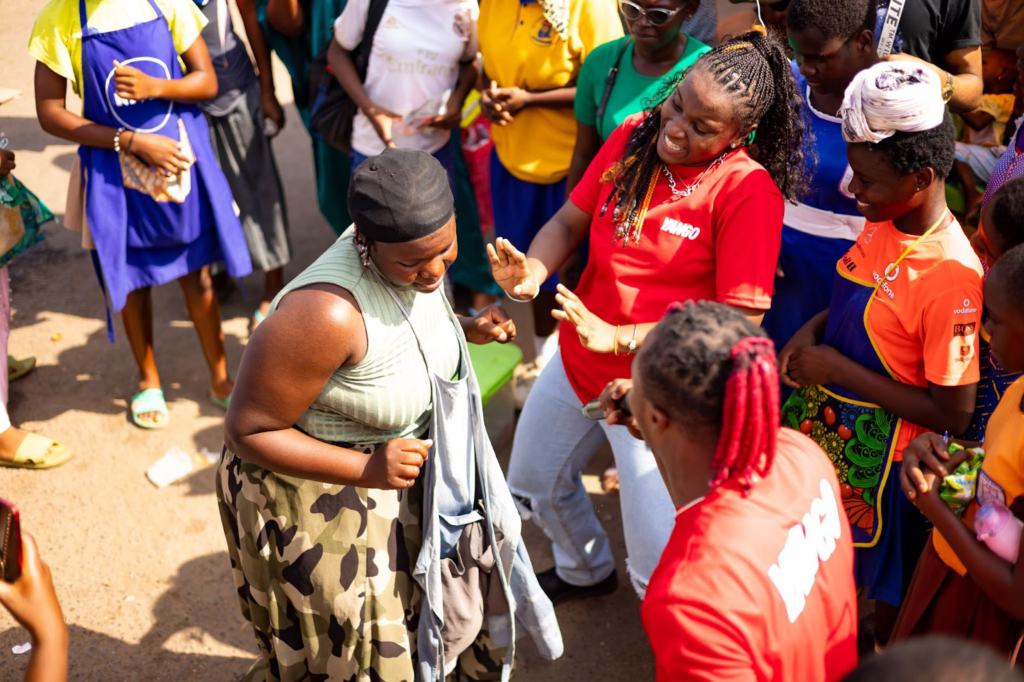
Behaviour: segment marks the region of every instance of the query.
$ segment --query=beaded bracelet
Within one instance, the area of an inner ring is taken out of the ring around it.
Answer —
[[[116,153],[120,154],[121,151],[119,139],[121,134],[125,131],[125,127],[118,127],[113,140],[114,150]]]

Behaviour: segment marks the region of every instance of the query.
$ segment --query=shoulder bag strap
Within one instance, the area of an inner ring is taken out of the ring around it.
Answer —
[[[879,57],[885,57],[891,54],[897,35],[902,14],[905,4],[903,0],[888,0],[886,13],[879,31],[877,47],[877,53]]]
[[[629,37],[622,45],[619,50],[614,64],[609,70],[605,80],[605,88],[596,112],[596,119],[597,127],[599,127],[603,119],[611,93],[616,82],[621,62],[627,49],[632,42],[632,37]]]
[[[368,11],[363,37],[358,49],[355,61],[356,69],[361,81],[365,81],[366,73],[374,37],[387,6],[389,0],[371,0]]]

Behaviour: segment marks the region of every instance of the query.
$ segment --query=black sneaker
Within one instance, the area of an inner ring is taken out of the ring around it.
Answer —
[[[618,587],[618,580],[616,570],[601,582],[587,586],[578,586],[570,584],[557,576],[555,567],[536,574],[536,576],[542,589],[554,605],[570,601],[605,596],[614,593]]]

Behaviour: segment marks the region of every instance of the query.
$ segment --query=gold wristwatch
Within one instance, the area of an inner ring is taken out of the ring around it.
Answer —
[[[942,89],[942,97],[943,101],[948,103],[952,98],[954,90],[954,83],[952,74],[948,70],[945,74],[945,82]]]

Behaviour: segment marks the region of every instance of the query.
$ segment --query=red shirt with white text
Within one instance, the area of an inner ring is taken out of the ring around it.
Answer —
[[[809,682],[840,679],[857,665],[857,597],[854,583],[852,540],[833,465],[817,444],[798,432],[784,428],[779,430],[776,459],[770,471],[745,498],[735,483],[727,482],[711,492],[703,501],[679,511],[671,538],[651,579],[642,607],[643,623],[656,657],[657,682],[680,682],[684,680]]]
[[[642,119],[642,113],[626,119],[608,139],[569,198],[578,207],[592,216],[588,263],[575,292],[590,311],[610,325],[622,325],[625,337],[633,325],[660,321],[669,303],[691,300],[710,300],[763,311],[769,309],[780,245],[784,209],[783,198],[767,171],[741,148],[730,154],[721,166],[708,173],[689,197],[673,197],[667,177],[660,173],[638,243],[615,241],[611,205],[603,217],[599,214],[612,190],[612,184],[599,181],[607,169],[621,159],[629,136]],[[610,380],[631,377],[629,355],[597,354],[584,348],[569,324],[560,333],[561,353],[566,373],[581,402],[596,398]],[[695,182],[705,169],[674,165],[669,166],[679,190]]]

